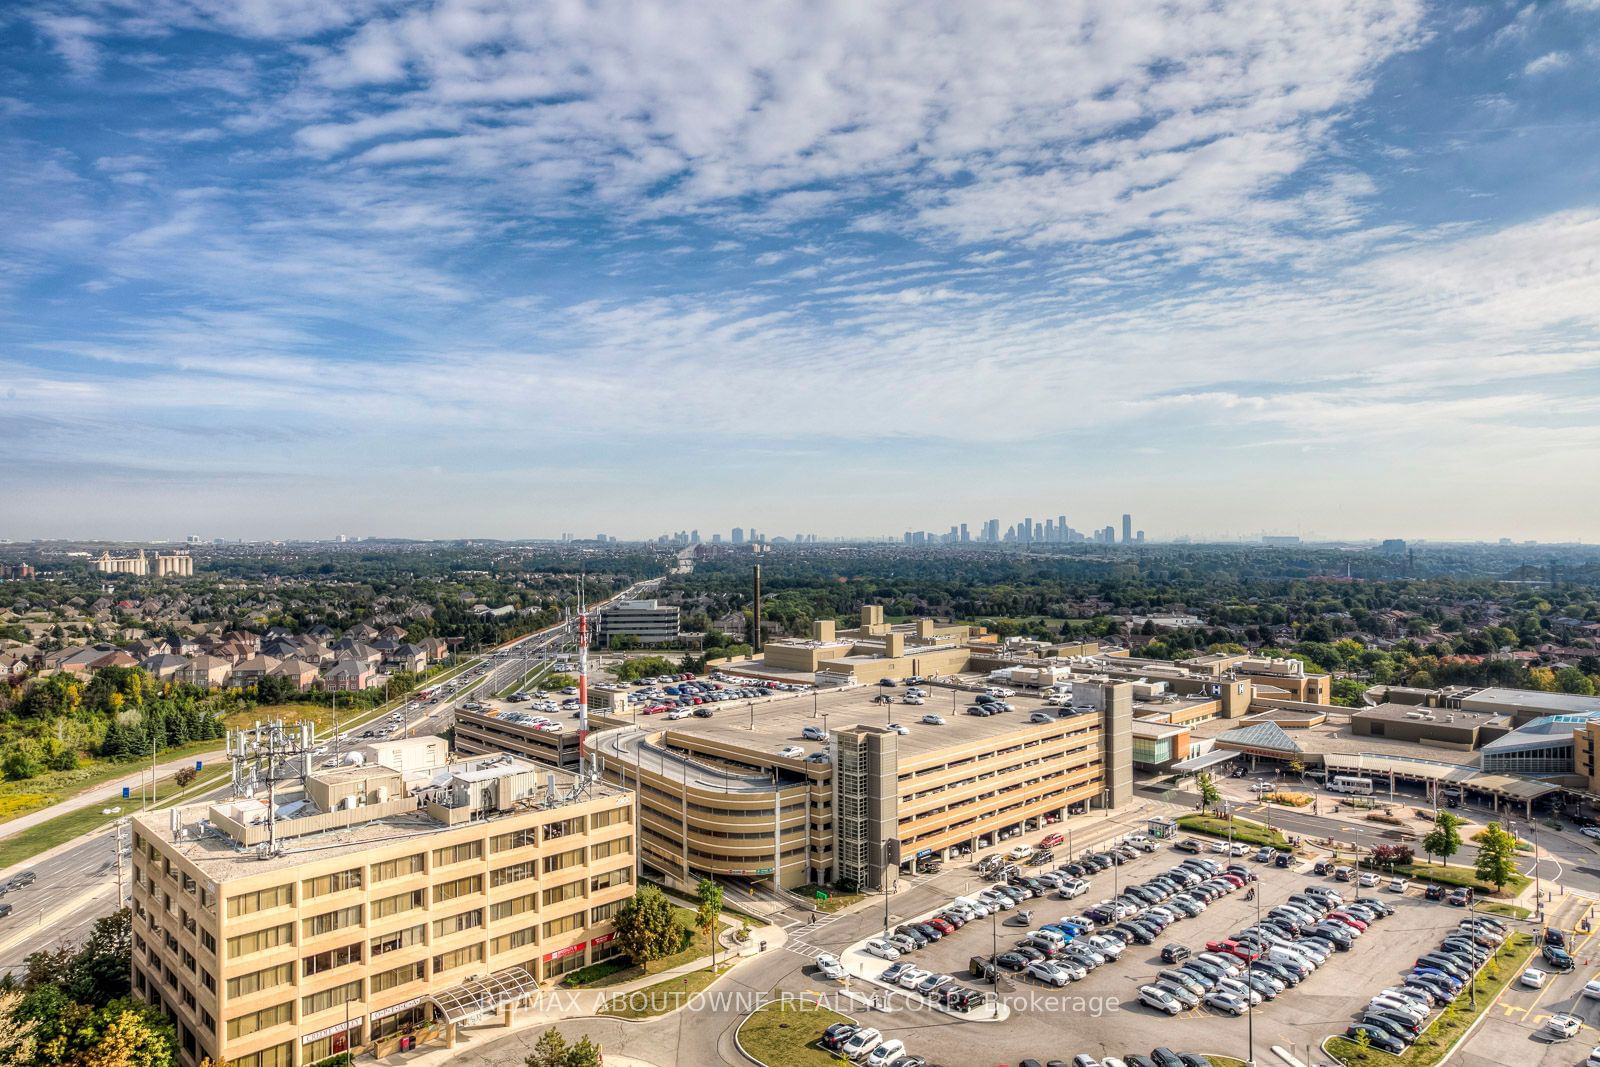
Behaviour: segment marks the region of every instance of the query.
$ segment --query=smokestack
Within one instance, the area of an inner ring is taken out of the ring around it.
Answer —
[[[751,643],[753,653],[760,653],[762,648],[762,638],[761,621],[762,617],[761,566],[757,563],[753,568],[753,611]]]

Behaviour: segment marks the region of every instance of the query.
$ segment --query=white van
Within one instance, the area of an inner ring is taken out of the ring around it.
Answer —
[[[1313,966],[1310,961],[1299,953],[1283,946],[1274,946],[1265,954],[1268,961],[1291,967],[1303,977],[1312,972]]]

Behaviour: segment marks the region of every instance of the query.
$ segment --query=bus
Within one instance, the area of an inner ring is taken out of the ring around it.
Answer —
[[[1333,776],[1327,785],[1330,791],[1345,793],[1353,795],[1372,795],[1374,791],[1372,778],[1349,776]]]

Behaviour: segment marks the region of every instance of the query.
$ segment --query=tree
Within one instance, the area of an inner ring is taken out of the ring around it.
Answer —
[[[615,926],[618,943],[634,962],[642,966],[647,974],[649,963],[672,955],[682,944],[682,930],[674,919],[670,902],[658,887],[642,886],[634,897],[624,901],[615,918]]]
[[[1211,774],[1202,772],[1196,775],[1195,783],[1201,798],[1202,811],[1210,811],[1213,807],[1221,802],[1221,794]]]
[[[1475,839],[1479,845],[1475,867],[1477,877],[1495,885],[1496,891],[1500,891],[1516,874],[1515,856],[1517,841],[1515,835],[1504,830],[1498,821],[1491,821]]]
[[[1296,775],[1303,782],[1306,768],[1304,762],[1297,756],[1290,758],[1287,768],[1290,773]]]
[[[197,777],[197,773],[193,767],[187,766],[177,770],[174,775],[174,780],[179,789],[187,788]]]
[[[525,1058],[525,1067],[600,1067],[602,1061],[600,1048],[585,1034],[578,1043],[569,1046],[563,1035],[553,1027],[541,1035],[532,1053]]]
[[[696,912],[695,922],[697,927],[710,943],[713,971],[716,963],[716,934],[723,905],[723,887],[711,878],[703,878],[698,882],[697,893],[700,902]]]
[[[1461,840],[1459,831],[1460,819],[1448,811],[1442,811],[1437,814],[1433,828],[1424,836],[1421,843],[1427,857],[1439,856],[1441,862],[1448,862],[1449,858],[1460,850]]]

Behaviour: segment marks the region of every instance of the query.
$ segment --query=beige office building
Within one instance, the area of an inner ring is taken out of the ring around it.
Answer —
[[[346,767],[311,773],[298,788],[277,789],[279,818],[269,824],[261,801],[246,799],[133,818],[134,991],[175,1021],[179,1063],[191,1067],[207,1057],[239,1067],[300,1067],[348,1050],[389,1056],[429,1042],[453,1043],[456,1024],[488,1014],[511,1015],[543,983],[616,953],[610,918],[635,889],[634,799],[623,791],[504,755],[409,772],[381,766]]]

